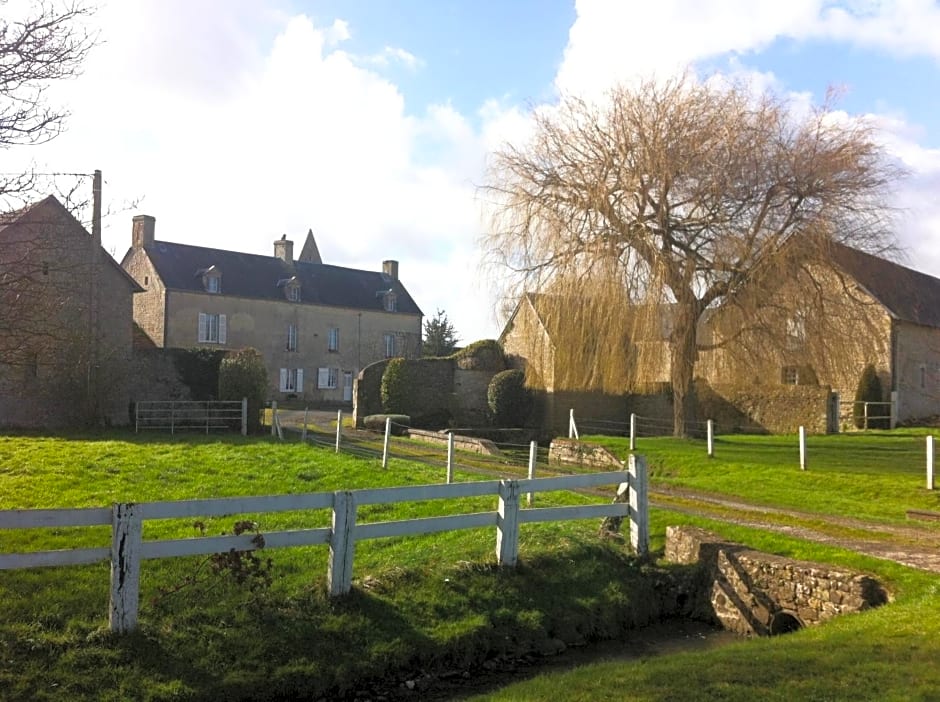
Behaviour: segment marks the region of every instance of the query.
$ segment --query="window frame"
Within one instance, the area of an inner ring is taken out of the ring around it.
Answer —
[[[226,315],[222,313],[206,313],[198,312],[197,331],[197,342],[202,343],[224,345],[227,343],[227,322]]]
[[[297,325],[292,323],[288,325],[286,345],[285,349],[289,352],[296,352],[298,349],[298,332]]]
[[[393,358],[397,356],[397,335],[392,332],[387,332],[383,334],[383,339],[385,358]]]
[[[318,370],[317,389],[336,389],[338,386],[338,382],[340,370],[339,368],[329,367],[319,367]]]
[[[339,351],[339,327],[330,327],[328,331],[328,339],[327,350],[334,353]]]

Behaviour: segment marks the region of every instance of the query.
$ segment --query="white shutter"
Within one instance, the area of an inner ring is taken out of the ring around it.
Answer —
[[[317,388],[327,388],[329,385],[329,368],[318,368],[318,375]]]
[[[208,337],[207,332],[207,315],[204,313],[199,313],[198,318],[198,337],[197,335],[198,342],[206,342]]]
[[[226,315],[220,314],[218,317],[218,342],[225,345],[227,334]]]
[[[297,369],[296,374],[296,392],[300,393],[303,392],[303,378],[304,372],[302,368],[301,369]]]
[[[280,391],[284,393],[287,389],[288,373],[288,369],[284,368],[280,368]]]

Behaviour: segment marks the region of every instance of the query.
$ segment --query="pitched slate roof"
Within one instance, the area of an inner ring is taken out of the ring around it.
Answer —
[[[16,231],[17,225],[39,227],[47,224],[52,226],[65,225],[72,227],[80,231],[91,239],[91,235],[71,212],[54,195],[49,195],[41,200],[27,205],[18,210],[0,214],[0,234]],[[118,271],[133,293],[145,291],[99,243],[98,259]]]
[[[895,318],[920,325],[940,328],[940,279],[868,253],[840,244],[832,244],[832,257],[836,264],[888,310]]]
[[[202,278],[203,271],[214,265],[221,275],[221,294],[258,299],[285,300],[283,286],[285,281],[295,276],[301,287],[300,303],[347,307],[356,309],[383,311],[383,292],[391,290],[397,295],[397,312],[404,314],[423,314],[401,282],[378,271],[368,271],[297,260],[289,264],[277,257],[260,255],[160,241],[156,241],[145,250],[167,289],[205,293]]]

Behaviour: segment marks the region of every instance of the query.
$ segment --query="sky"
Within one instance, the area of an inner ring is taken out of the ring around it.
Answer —
[[[612,85],[691,69],[696,76],[729,75],[792,98],[796,104],[822,103],[829,88],[839,89],[841,110],[874,119],[888,152],[911,173],[896,189],[894,204],[901,208],[897,234],[909,266],[940,277],[940,4],[931,0],[566,0],[102,0],[92,21],[101,39],[79,78],[52,89],[50,98],[69,106],[68,131],[48,144],[4,151],[5,171],[31,164],[41,172],[104,173],[104,247],[120,261],[129,246],[133,214],[154,215],[157,239],[273,256],[273,241],[286,234],[298,250],[311,228],[325,263],[379,271],[385,259],[399,260],[401,279],[428,318],[443,309],[463,344],[500,334],[504,302],[495,298],[498,280],[480,270],[479,238],[487,229],[481,194],[488,154],[504,144],[523,144],[531,111],[571,93],[599,99]]]

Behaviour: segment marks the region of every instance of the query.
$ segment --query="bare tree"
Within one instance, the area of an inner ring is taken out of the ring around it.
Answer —
[[[534,291],[555,321],[554,348],[564,350],[561,373],[570,389],[595,389],[619,393],[639,386],[656,367],[666,367],[674,396],[674,434],[686,436],[694,409],[693,379],[700,352],[724,344],[744,358],[775,335],[778,343],[787,336],[787,322],[799,311],[802,324],[837,325],[836,318],[827,320],[830,283],[840,280],[830,254],[835,242],[882,254],[891,247],[885,196],[899,172],[886,157],[869,123],[833,112],[830,104],[801,112],[771,93],[755,94],[747,86],[713,80],[701,84],[687,77],[614,89],[602,105],[569,96],[558,107],[533,112],[534,134],[527,145],[506,145],[494,154],[485,191],[494,204],[493,226],[482,242],[492,265],[508,275],[511,295]],[[732,319],[709,334],[701,332],[710,320]]]

